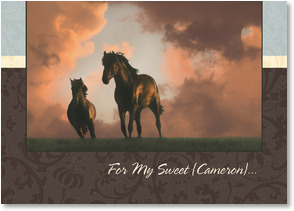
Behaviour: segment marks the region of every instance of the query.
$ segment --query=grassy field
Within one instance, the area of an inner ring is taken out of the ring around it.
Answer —
[[[27,151],[34,152],[111,152],[239,152],[262,151],[262,142],[261,138],[241,137],[229,137],[227,138],[136,138],[128,139],[122,138],[104,139],[100,138],[94,139],[64,139],[42,138],[27,138]]]

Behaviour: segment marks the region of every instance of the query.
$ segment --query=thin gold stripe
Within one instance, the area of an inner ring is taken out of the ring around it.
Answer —
[[[26,66],[26,56],[1,56],[1,68],[25,68]]]
[[[287,68],[287,56],[263,56],[263,68]]]

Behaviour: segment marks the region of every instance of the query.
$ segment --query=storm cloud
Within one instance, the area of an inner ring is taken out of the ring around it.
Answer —
[[[159,31],[164,33],[164,40],[172,43],[179,48],[183,48],[192,52],[211,50],[221,51],[226,58],[236,60],[240,59],[245,56],[251,56],[256,54],[258,50],[254,47],[244,48],[241,38],[241,33],[244,28],[252,26],[261,27],[261,2],[134,2],[142,9],[142,13],[138,14],[137,19],[141,24],[144,31],[154,32]]]

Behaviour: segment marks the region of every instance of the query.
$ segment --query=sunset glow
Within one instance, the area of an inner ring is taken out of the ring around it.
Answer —
[[[153,77],[158,85],[162,104],[166,110],[161,118],[163,136],[174,137],[203,137],[238,136],[261,137],[261,2],[219,2],[214,4],[206,2],[27,2],[27,33],[28,119],[28,137],[78,137],[66,117],[66,111],[72,97],[70,79],[81,77],[88,88],[87,98],[95,105],[97,113],[95,128],[97,137],[122,137],[116,103],[114,99],[115,84],[113,79],[108,85],[102,84],[102,75],[103,67],[101,61],[104,51],[123,52],[131,65],[139,70],[139,74],[147,74]],[[142,112],[141,120],[143,129],[142,137],[157,137],[155,119],[150,110]]]

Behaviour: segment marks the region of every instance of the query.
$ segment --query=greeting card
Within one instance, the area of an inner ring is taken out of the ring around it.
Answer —
[[[169,204],[287,204],[287,2],[196,1],[188,2],[44,2],[23,1],[15,2],[2,1],[1,6],[1,130],[2,204],[45,204],[49,203],[64,204],[134,203]]]

